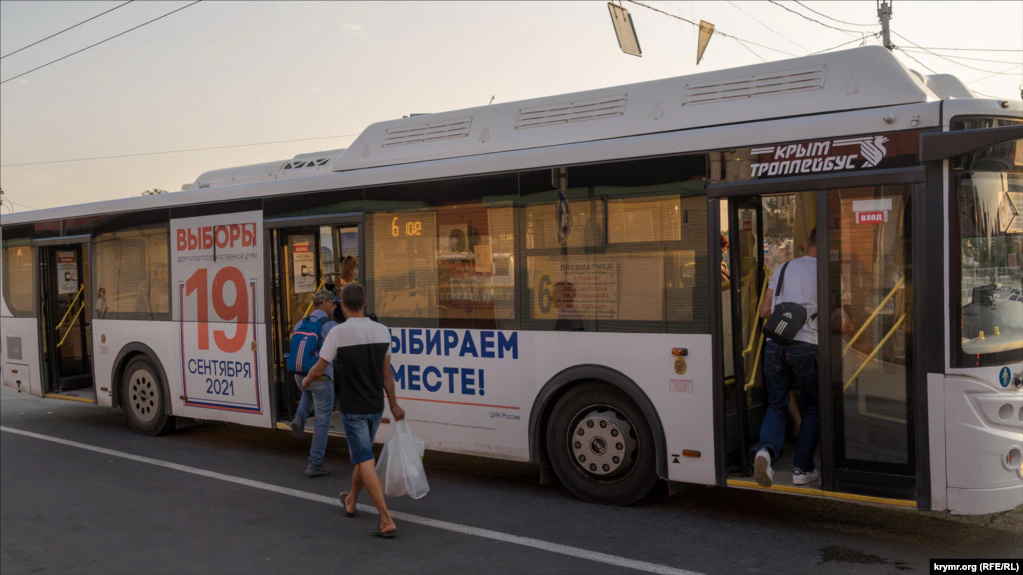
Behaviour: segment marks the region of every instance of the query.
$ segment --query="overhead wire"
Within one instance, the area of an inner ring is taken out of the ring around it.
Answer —
[[[1004,98],[983,93],[976,90],[971,87],[970,89],[974,94],[982,96],[993,99],[1002,99]]]
[[[21,206],[21,207],[32,210],[37,209],[33,207],[19,202],[16,202],[7,197],[8,192],[5,192],[4,203],[9,205],[9,207],[13,205]]]
[[[848,22],[829,16],[811,8],[808,6],[797,0],[794,0],[795,4],[797,4],[810,11],[818,15],[828,19],[842,24],[854,26],[869,27],[873,27],[877,26],[876,22],[875,24],[866,24],[852,23]]]
[[[357,136],[360,134],[343,134],[330,136],[196,148],[129,154],[9,164],[5,164],[0,167],[13,167],[136,157],[256,146]],[[931,50],[1011,52],[1022,51],[1018,50],[956,48],[926,48],[919,45],[893,31],[892,33],[924,52],[971,69],[992,74],[974,81],[977,82],[995,75],[1003,74],[1021,65],[1017,65],[1004,71],[996,72],[977,68],[956,62]],[[0,84],[5,83],[89,49],[190,7],[203,0],[196,1],[92,45],[14,77],[3,80]],[[791,53],[747,40],[716,30],[719,35],[733,39],[762,61],[767,61],[748,46],[752,45],[794,57]],[[118,6],[55,34],[8,54],[9,56],[126,5],[134,0],[130,0]],[[629,2],[698,27],[697,23],[685,18],[633,0],[625,0]],[[830,28],[848,33],[863,34],[863,32],[835,28],[792,10],[772,0],[768,1],[803,18]],[[833,50],[872,37],[880,37],[880,31],[810,54],[814,55]],[[932,74],[937,73],[902,47],[895,47]],[[848,23],[828,16],[814,10],[797,1],[796,3],[821,16],[849,25],[868,26],[868,25]],[[746,14],[773,32],[778,33],[747,13]],[[30,206],[7,200],[11,204],[20,205],[33,210]],[[746,12],[730,1],[728,2],[744,13]],[[971,58],[977,60],[995,62],[1000,61]],[[971,59],[952,56],[951,58]],[[978,94],[988,96],[974,90]]]
[[[95,19],[114,11],[133,2],[135,0],[130,0],[97,15],[87,19],[44,38],[7,54],[0,56],[0,60],[43,42]]]
[[[736,38],[730,38],[734,40],[741,45],[747,50],[763,62],[765,63],[768,61],[765,59],[756,52],[742,41]]]
[[[1009,75],[1007,73],[1017,68],[1023,67],[1023,63],[1017,64],[1003,71],[990,74],[990,75],[982,77],[972,81],[971,83],[974,83],[982,81],[998,75]]]
[[[857,34],[861,34],[862,31],[851,30],[835,27],[805,15],[797,11],[791,9],[774,0],[767,0],[772,4],[777,6],[789,12],[807,20],[818,24],[827,28],[847,33]]]
[[[25,72],[4,80],[0,81],[0,85],[21,77],[85,51],[123,35],[155,22],[194,5],[203,0],[195,0],[189,4],[129,29],[91,45],[71,53]]]
[[[836,46],[815,52],[814,52],[809,55],[815,55],[819,54],[842,47],[846,46],[853,43],[861,41],[867,38],[872,37],[877,38],[882,34],[879,32],[876,33],[872,34],[843,43]]]
[[[793,57],[799,57],[798,55],[775,48],[740,38],[736,36],[725,33],[717,29],[713,32],[723,37],[730,38],[747,43],[747,44],[770,50]],[[686,22],[699,28],[699,24],[693,21],[677,15],[669,13],[660,9],[643,3],[636,0],[625,0],[625,1],[682,21]]]
[[[896,46],[895,48],[916,62],[925,69],[934,74],[938,74],[938,73],[924,64],[910,53],[904,51],[900,48]]]
[[[1001,49],[979,48],[970,48],[928,47],[919,47],[920,49],[925,50],[952,51],[968,51],[991,52],[1018,52],[1023,53],[1023,49]]]
[[[995,71],[983,70],[954,61],[929,51],[925,49],[925,52],[943,59],[955,64],[976,70],[987,72],[990,75],[973,81],[967,84],[975,83],[997,75],[1002,75],[1009,71],[1023,65],[1023,64],[1014,66],[1004,71]],[[911,53],[906,51],[902,47],[896,46],[895,48],[913,60],[925,69],[929,71],[934,75],[939,73],[924,64]],[[995,99],[999,99],[999,97],[983,93],[970,86],[970,90],[975,94],[989,98]],[[892,34],[918,47],[915,43],[901,35],[897,34],[893,29]]]
[[[892,34],[918,48],[924,50],[924,52],[952,63],[964,67],[977,71],[988,73],[995,73],[994,71],[978,68],[959,62],[957,62],[949,58],[926,49],[922,48],[914,42],[891,29]]]
[[[747,44],[770,50],[793,57],[799,57],[799,55],[788,52],[744,39],[717,30],[714,32],[724,37],[731,38],[737,41],[743,42]]]
[[[946,57],[956,60],[964,60],[979,61],[993,63],[1013,64],[1018,62],[1006,61],[976,58],[960,56],[952,56],[950,55]],[[919,53],[934,53],[927,50],[922,50],[914,48],[909,48],[906,50],[911,51]]]
[[[729,4],[768,30],[804,51],[809,52],[810,50],[800,45],[786,36],[778,32],[772,28],[744,10],[738,5],[730,0],[727,0]]]
[[[961,48],[930,48],[920,46],[893,31],[891,32],[908,42],[918,49],[922,51],[957,64],[949,58],[967,59],[997,63],[1012,63],[1012,62],[950,56],[946,57],[931,50],[960,51],[1003,52],[1023,52],[1023,50],[1017,49]],[[829,28],[848,33],[863,33],[858,31],[838,28],[816,20],[789,8],[774,0],[769,0],[769,2],[803,18]],[[868,27],[872,27],[877,25],[870,25],[846,22],[829,16],[813,9],[797,0],[792,0],[797,4],[808,10],[825,18],[848,25]],[[960,65],[979,71],[990,73],[994,72],[964,65],[960,63]],[[848,42],[837,47],[852,43]],[[831,50],[835,48],[831,48],[820,52]]]
[[[682,32],[684,36],[688,39],[689,35],[689,29],[684,26],[682,26],[682,22],[674,22],[679,28]],[[682,13],[682,8],[677,0],[672,0],[671,4],[677,13]]]
[[[76,162],[134,157],[160,155],[178,153],[224,149],[277,144],[329,139],[359,136],[358,132],[351,134],[346,134],[330,136],[306,138],[278,141],[238,144],[219,146],[140,153],[70,159],[17,163],[0,165],[2,168],[37,165]]]

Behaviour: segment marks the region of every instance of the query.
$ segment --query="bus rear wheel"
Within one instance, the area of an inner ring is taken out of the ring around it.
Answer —
[[[546,438],[548,452],[554,471],[565,486],[576,496],[586,501],[616,505],[629,505],[645,497],[656,486],[657,478],[655,468],[656,457],[652,431],[640,409],[624,391],[605,383],[592,382],[579,385],[568,391],[556,404],[549,419]]]
[[[122,375],[120,402],[128,423],[136,432],[145,435],[154,436],[173,431],[175,427],[175,419],[166,414],[166,398],[158,375],[158,371],[148,357],[141,355],[130,360]]]

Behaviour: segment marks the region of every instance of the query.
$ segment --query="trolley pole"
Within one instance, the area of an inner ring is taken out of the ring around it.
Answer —
[[[889,24],[892,14],[892,6],[886,1],[882,1],[878,9],[878,14],[882,27],[883,43],[884,47],[890,50],[890,51],[894,49],[890,39],[890,31]]]

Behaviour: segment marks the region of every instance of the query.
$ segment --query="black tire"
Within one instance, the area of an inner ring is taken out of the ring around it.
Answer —
[[[176,425],[175,418],[167,415],[168,399],[164,393],[159,371],[146,355],[138,355],[129,361],[122,374],[121,385],[120,403],[128,424],[139,434],[154,436],[173,431]]]
[[[576,496],[586,501],[615,505],[629,505],[642,499],[650,493],[657,483],[655,446],[650,426],[641,410],[625,392],[605,382],[588,382],[574,387],[559,400],[552,411],[547,428],[546,444],[553,469],[563,484]]]

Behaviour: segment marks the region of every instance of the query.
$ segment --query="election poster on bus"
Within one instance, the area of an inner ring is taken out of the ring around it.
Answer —
[[[266,390],[266,365],[260,365],[260,326],[263,322],[263,291],[261,278],[263,274],[262,213],[257,211],[172,220],[173,316],[179,326],[181,381],[181,398],[186,406],[205,410],[262,416],[268,413]],[[237,419],[228,417],[214,417],[223,420]]]

